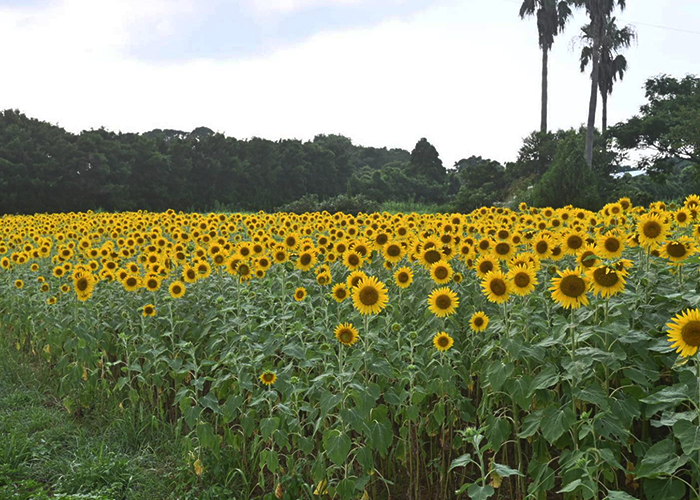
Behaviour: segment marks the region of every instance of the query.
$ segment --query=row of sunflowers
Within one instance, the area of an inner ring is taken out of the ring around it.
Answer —
[[[194,473],[202,483],[222,483],[245,498],[384,498],[401,492],[409,498],[681,498],[698,494],[700,446],[697,352],[700,340],[698,269],[700,232],[700,197],[691,196],[678,206],[660,203],[638,208],[624,198],[596,212],[574,208],[484,207],[469,214],[309,214],[84,213],[3,216],[0,226],[0,275],[3,334],[16,348],[40,359],[59,379],[65,409],[77,417],[112,407],[180,428]]]

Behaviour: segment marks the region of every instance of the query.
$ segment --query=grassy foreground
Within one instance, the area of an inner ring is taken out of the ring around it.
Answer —
[[[141,422],[127,421],[119,415],[89,414],[76,418],[68,415],[55,394],[55,382],[43,374],[27,359],[4,343],[0,342],[0,454],[0,500],[41,500],[45,499],[82,500],[141,500],[207,498],[225,498],[229,492],[200,491],[197,484],[192,484],[191,466],[179,459],[178,440],[169,434],[169,430]]]

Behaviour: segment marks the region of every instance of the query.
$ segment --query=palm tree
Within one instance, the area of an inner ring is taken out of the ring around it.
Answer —
[[[554,41],[554,37],[563,30],[568,19],[571,14],[568,0],[523,0],[519,14],[522,20],[527,16],[536,15],[539,37],[539,45],[542,51],[541,116],[541,124],[540,129],[543,134],[547,132],[548,71],[548,52],[550,51]]]
[[[593,146],[595,127],[595,118],[600,75],[599,68],[601,57],[601,48],[605,35],[607,23],[616,6],[619,6],[623,11],[626,6],[626,0],[571,0],[574,5],[585,8],[590,20],[587,34],[591,41],[590,58],[592,64],[591,77],[591,92],[590,96],[585,149],[585,159],[588,166],[592,168],[593,154]]]
[[[621,29],[616,25],[616,18],[612,17],[606,24],[604,37],[600,49],[600,58],[598,70],[598,89],[600,93],[602,102],[602,132],[605,133],[607,129],[607,106],[608,96],[612,94],[613,85],[618,79],[622,80],[627,69],[627,59],[619,53],[623,48],[628,48],[637,36],[633,27],[627,26]],[[581,37],[586,43],[582,50],[580,60],[580,68],[583,73],[592,58],[592,42],[590,34],[590,25],[585,25],[582,29],[583,33]]]

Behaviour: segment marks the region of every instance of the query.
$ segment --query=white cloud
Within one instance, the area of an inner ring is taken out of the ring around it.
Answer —
[[[295,138],[310,139],[317,133],[341,133],[364,145],[411,148],[424,135],[436,146],[447,166],[473,153],[502,161],[513,160],[524,136],[539,126],[540,62],[535,23],[517,20],[517,6],[508,2],[489,2],[487,7],[456,1],[437,6],[406,21],[392,21],[367,29],[320,33],[302,43],[265,56],[240,60],[205,60],[154,65],[125,56],[134,36],[133,26],[161,18],[167,23],[174,4],[163,0],[150,3],[146,12],[133,7],[138,0],[102,2],[98,9],[91,0],[67,0],[55,10],[25,14],[22,18],[0,11],[0,44],[11,49],[3,54],[4,77],[0,82],[0,109],[18,108],[31,116],[57,123],[73,131],[104,126],[111,130],[144,131],[157,127],[190,130],[201,124],[237,137]],[[694,52],[679,50],[672,59],[654,49],[655,31],[640,29],[640,45],[629,52],[630,70],[609,101],[611,123],[634,114],[644,99],[641,87],[646,78],[663,71],[681,76],[690,68]],[[577,57],[567,44],[581,23],[579,17],[556,46],[550,60],[550,128],[578,126],[586,120],[589,81],[578,72]],[[186,2],[176,2],[181,14],[192,7]]]

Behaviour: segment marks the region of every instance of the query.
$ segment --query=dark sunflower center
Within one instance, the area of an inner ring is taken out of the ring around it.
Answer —
[[[387,254],[392,257],[396,257],[396,256],[400,255],[400,247],[397,245],[390,245],[387,249]]]
[[[363,279],[362,276],[357,276],[359,277],[354,277],[351,281],[351,285],[352,287],[356,287],[358,286],[360,281]]]
[[[587,251],[582,254],[581,259],[581,265],[585,267],[591,267],[597,262],[597,258],[594,257],[594,253],[590,251]]]
[[[377,236],[375,241],[380,245],[381,245],[385,244],[388,240],[388,236],[387,235],[382,233]]]
[[[686,214],[681,212],[682,213],[678,213],[676,218],[678,222],[684,222],[687,220],[687,216]]]
[[[175,285],[173,288],[173,293],[176,294],[176,295],[181,293],[182,289],[179,285]]]
[[[618,251],[620,247],[620,243],[618,239],[616,238],[609,238],[605,240],[604,246],[606,250],[610,252],[614,252]]]
[[[303,254],[300,258],[300,260],[301,264],[305,266],[309,264],[311,261],[311,256],[308,254]]]
[[[603,287],[611,287],[618,283],[619,277],[615,271],[606,267],[602,267],[597,269],[593,272],[593,276],[597,284]]]
[[[240,264],[238,267],[238,273],[244,276],[250,273],[250,267],[245,264]]]
[[[572,275],[564,277],[560,283],[560,289],[563,294],[569,297],[577,298],[584,294],[585,292],[586,285],[584,280],[578,276]]]
[[[505,230],[500,230],[497,234],[500,239],[505,239],[509,236],[509,232]]]
[[[151,306],[147,306],[145,309],[146,314],[152,314],[154,310],[153,309]]]
[[[126,282],[128,286],[132,287],[136,285],[136,279],[132,277],[129,277]]]
[[[278,261],[283,261],[285,258],[285,254],[282,252],[277,252],[275,255],[275,259]]]
[[[490,281],[489,286],[490,290],[494,295],[499,296],[505,295],[507,288],[505,282],[499,278],[495,278]]]
[[[348,263],[353,266],[355,266],[359,265],[359,258],[357,255],[351,254],[348,258]]]
[[[429,249],[425,254],[425,260],[429,263],[431,264],[437,262],[441,260],[442,256],[440,252],[434,249]]]
[[[187,271],[187,276],[189,279],[193,279],[195,278],[195,274],[194,270],[191,270],[191,269]]]
[[[342,298],[346,297],[347,293],[345,289],[344,288],[340,288],[336,290],[336,297],[341,298]]]
[[[157,280],[151,279],[150,278],[147,283],[148,288],[155,288],[159,285],[158,284]]]
[[[530,283],[530,278],[528,274],[524,272],[521,272],[516,274],[514,278],[514,282],[519,288],[523,288],[527,287]]]
[[[442,336],[438,338],[438,345],[443,348],[448,346],[449,344],[449,340],[446,336]]]
[[[379,295],[378,290],[371,286],[367,286],[362,288],[359,294],[360,301],[363,305],[367,306],[371,306],[376,304],[379,299]]]
[[[446,267],[437,267],[435,270],[435,277],[441,280],[447,278],[448,274],[448,271]]]
[[[345,329],[340,332],[339,337],[341,342],[345,344],[348,344],[352,342],[353,338],[353,333],[350,329]]]
[[[646,237],[651,239],[656,238],[660,235],[661,231],[661,226],[658,222],[654,221],[647,221],[643,227],[643,232]]]
[[[408,282],[409,278],[409,277],[408,273],[404,272],[402,272],[398,274],[398,280],[400,283],[404,283]]]
[[[474,324],[476,327],[480,327],[483,325],[484,321],[482,317],[478,317],[474,319]]]
[[[684,342],[692,347],[696,347],[700,346],[700,321],[694,321],[689,322],[681,328],[681,335]]]
[[[543,254],[546,253],[549,247],[548,243],[544,241],[541,241],[536,244],[536,250],[539,254]]]
[[[556,247],[552,249],[552,255],[556,257],[556,256],[560,255],[562,250],[561,249],[560,247]]]
[[[502,242],[498,243],[495,247],[495,251],[500,255],[504,255],[508,254],[510,250],[510,246],[508,243]]]
[[[88,280],[85,278],[80,278],[77,282],[76,286],[78,290],[82,292],[86,290],[88,287]]]
[[[494,266],[492,262],[490,261],[484,261],[479,264],[479,270],[483,273],[487,273],[493,270]]]
[[[681,243],[676,242],[672,242],[667,245],[666,250],[668,254],[672,257],[678,258],[682,257],[686,255],[687,251],[686,247]]]
[[[486,250],[489,248],[489,244],[488,240],[481,240],[478,245],[481,251],[482,250]]]
[[[267,373],[263,375],[265,381],[268,382],[272,382],[274,375],[270,373]]]
[[[567,240],[567,243],[568,247],[572,249],[576,249],[580,248],[583,244],[583,240],[580,236],[572,235],[574,236],[570,236]]]
[[[450,308],[452,305],[452,300],[450,296],[445,294],[444,294],[437,296],[435,303],[438,309],[442,310],[446,310]]]

